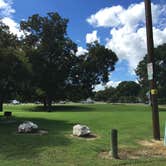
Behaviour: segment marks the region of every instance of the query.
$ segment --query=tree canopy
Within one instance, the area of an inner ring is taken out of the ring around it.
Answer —
[[[124,81],[122,82],[117,86],[117,90],[118,96],[138,96],[138,95],[140,91],[140,85],[133,81]]]
[[[106,48],[102,45],[101,45],[97,42],[93,42],[95,43],[88,44],[87,47],[88,52],[76,58],[75,63],[73,67],[73,69],[71,73],[71,81],[70,81],[72,88],[74,85],[74,89],[78,89],[78,91],[82,92],[82,98],[90,97],[96,84],[105,84],[109,79],[109,74],[114,70],[116,62],[118,61],[118,59],[116,55],[113,51]]]
[[[76,44],[68,37],[66,32],[68,20],[60,17],[58,13],[48,13],[47,16],[42,17],[37,14],[33,15],[34,16],[29,17],[27,21],[21,21],[21,28],[24,32],[25,36],[24,40],[24,49],[29,57],[33,67],[35,85],[43,91],[43,97],[47,105],[50,106],[53,99],[60,98],[63,94],[64,89],[66,85],[66,81],[68,77],[70,70],[72,67],[73,58],[77,50]]]

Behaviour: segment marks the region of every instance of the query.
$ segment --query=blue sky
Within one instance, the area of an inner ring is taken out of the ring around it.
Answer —
[[[27,0],[29,1],[14,0],[12,6],[16,11],[13,15],[13,19],[17,21],[18,23],[21,19],[25,19],[27,18],[33,14],[40,13],[38,14],[44,15],[48,12],[57,11],[61,16],[69,19],[68,31],[68,35],[76,42],[79,44],[77,41],[81,41],[83,46],[85,46],[86,45],[85,36],[88,32],[91,32],[94,28],[87,23],[86,20],[90,15],[96,12],[102,8],[114,6],[119,5],[121,5],[126,8],[130,5],[136,3],[143,2],[140,0],[88,0],[48,0],[50,1],[42,0]],[[108,37],[109,31],[111,29],[107,28],[103,29],[104,28],[99,28],[99,35],[103,36],[102,41],[104,41],[104,38]],[[156,0],[152,2],[159,2]],[[163,1],[159,1],[160,3]]]
[[[136,76],[134,71],[139,61],[142,59],[146,52],[146,35],[145,31],[144,10],[144,6],[143,1],[139,0],[47,0],[29,0],[25,1],[21,0],[0,0],[0,17],[4,18],[4,22],[10,26],[13,33],[19,33],[18,28],[18,24],[22,19],[26,19],[30,16],[37,13],[41,15],[44,15],[49,12],[57,12],[63,17],[69,19],[68,30],[68,34],[71,39],[78,44],[79,50],[82,52],[86,51],[86,43],[91,42],[97,40],[108,48],[113,50],[119,58],[119,62],[117,63],[115,71],[110,75],[110,81],[108,85],[116,86],[120,81],[129,80],[136,80]],[[159,45],[166,42],[166,26],[165,22],[166,14],[166,4],[165,0],[152,0],[152,4],[154,24],[154,38],[155,46]],[[102,87],[101,85],[96,88],[101,89]]]

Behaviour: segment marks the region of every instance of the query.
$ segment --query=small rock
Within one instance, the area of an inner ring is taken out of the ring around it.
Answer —
[[[26,121],[24,122],[18,126],[18,132],[21,133],[30,133],[37,132],[38,128],[38,127],[39,126],[34,123],[30,121]]]
[[[88,126],[84,125],[76,124],[78,125],[73,126],[73,135],[81,137],[79,136],[85,136],[90,134],[91,132]]]

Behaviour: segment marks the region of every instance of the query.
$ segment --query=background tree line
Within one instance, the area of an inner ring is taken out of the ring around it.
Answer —
[[[123,81],[115,88],[111,87],[104,89],[106,90],[100,91],[95,93],[94,98],[97,101],[102,101],[114,103],[136,103],[141,102],[141,99],[139,95],[140,93],[141,88],[139,84],[133,81]]]

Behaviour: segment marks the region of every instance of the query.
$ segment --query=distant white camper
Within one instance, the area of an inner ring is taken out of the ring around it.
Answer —
[[[95,101],[90,98],[86,98],[88,99],[81,101],[82,104],[93,104],[94,102]]]
[[[14,104],[20,104],[20,101],[14,100],[12,100],[11,103]]]

